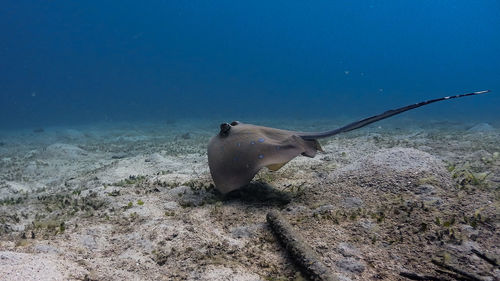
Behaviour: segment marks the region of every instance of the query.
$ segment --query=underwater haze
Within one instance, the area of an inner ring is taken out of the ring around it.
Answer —
[[[490,1],[62,1],[40,1],[8,0],[1,3],[0,11],[0,128],[5,129],[84,124],[97,122],[164,121],[192,118],[226,121],[262,118],[303,119],[348,117],[354,120],[397,107],[432,98],[489,89],[491,94],[434,104],[405,114],[413,118],[486,122],[498,127],[500,96],[500,1]]]
[[[156,0],[152,1],[108,0],[3,0],[0,4],[0,281],[133,280],[251,281],[256,280],[500,280],[500,0],[420,0],[242,1]]]

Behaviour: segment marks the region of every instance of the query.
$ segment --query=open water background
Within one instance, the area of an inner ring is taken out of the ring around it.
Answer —
[[[498,126],[500,115],[500,2],[496,1],[246,1],[45,1],[5,0],[0,7],[0,129],[27,128],[107,122],[150,121],[169,121],[188,118],[199,118],[224,121],[252,119],[304,119],[349,117],[355,119],[379,113],[388,109],[431,98],[486,89],[493,90],[492,94],[439,103],[407,113],[408,118],[486,122]]]

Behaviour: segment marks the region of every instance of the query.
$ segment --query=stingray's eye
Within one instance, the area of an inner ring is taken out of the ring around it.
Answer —
[[[223,137],[224,137],[228,135],[231,128],[231,127],[228,123],[224,123],[220,125],[220,130],[219,135]]]
[[[239,124],[241,122],[237,121],[233,121],[229,124],[232,126],[235,126]]]

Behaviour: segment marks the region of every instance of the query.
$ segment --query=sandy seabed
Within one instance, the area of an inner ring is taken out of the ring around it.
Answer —
[[[500,130],[497,125],[442,122],[419,123],[412,120],[400,119],[399,123],[384,123],[321,141],[324,151],[314,158],[298,157],[276,172],[261,171],[250,186],[227,196],[221,196],[214,189],[207,165],[206,146],[209,138],[218,132],[218,122],[192,120],[153,124],[101,124],[93,126],[62,127],[0,132],[0,280],[301,280],[306,279],[273,235],[264,217],[269,210],[279,210],[340,280],[405,280],[399,273],[406,272],[453,280],[453,274],[431,263],[434,259],[464,270],[483,280],[499,280],[500,269],[472,252],[477,251],[491,257],[500,257]],[[281,121],[261,124],[289,129],[317,131],[343,125],[339,120],[303,120],[292,123]]]

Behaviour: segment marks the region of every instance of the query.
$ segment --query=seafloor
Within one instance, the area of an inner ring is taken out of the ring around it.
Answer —
[[[320,141],[325,151],[314,158],[298,157],[276,172],[262,171],[248,188],[225,197],[214,191],[207,164],[206,147],[209,138],[218,132],[218,123],[200,120],[174,121],[158,124],[102,124],[93,126],[59,127],[0,132],[0,280],[304,280],[304,276],[274,236],[266,222],[266,212],[278,209],[340,280],[405,280],[401,272],[433,276],[445,280],[453,280],[458,274],[432,263],[433,259],[474,275],[481,280],[500,279],[500,268],[491,260],[500,256],[500,125],[434,121],[422,122],[400,118],[396,122],[382,122],[361,130]],[[346,123],[339,120],[304,120],[291,123],[283,121],[265,122],[261,124],[302,131],[328,129]]]

